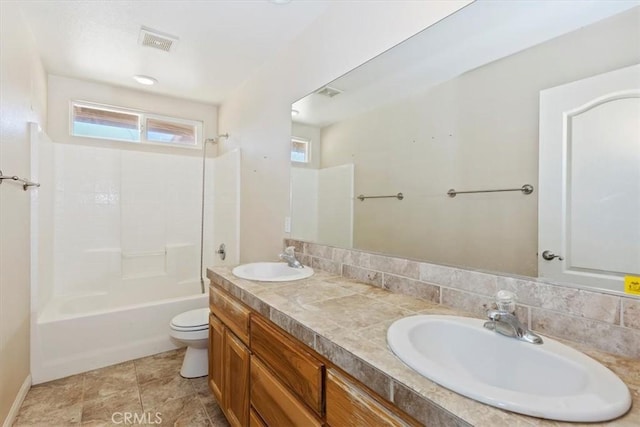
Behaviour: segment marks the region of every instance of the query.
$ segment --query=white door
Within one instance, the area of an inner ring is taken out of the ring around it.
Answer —
[[[624,289],[624,275],[640,275],[640,64],[542,91],[540,97],[539,230],[538,256],[539,276],[557,280],[619,291]]]

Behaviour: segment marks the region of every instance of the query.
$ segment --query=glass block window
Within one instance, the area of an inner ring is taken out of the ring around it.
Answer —
[[[301,163],[309,163],[310,159],[309,153],[310,141],[300,138],[292,138],[291,161]]]

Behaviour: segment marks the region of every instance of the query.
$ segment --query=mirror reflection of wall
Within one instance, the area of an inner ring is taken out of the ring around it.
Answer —
[[[640,63],[640,7],[632,9],[465,72],[452,79],[416,91],[407,97],[331,123],[301,123],[302,119],[294,119],[294,136],[304,128],[315,133],[313,139],[320,147],[319,171],[343,165],[353,165],[355,194],[376,195],[404,193],[405,199],[353,200],[353,248],[446,264],[537,277],[537,260],[538,216],[537,212],[539,96],[541,90],[634,64]],[[321,234],[319,226],[314,228],[316,235],[299,233],[298,225],[305,221],[292,209],[292,237],[343,247],[351,246]],[[526,183],[537,188],[530,196],[517,192],[470,194],[449,198],[446,193],[449,189],[464,190],[518,188]],[[292,205],[303,203],[306,197],[300,190],[299,173],[292,173]],[[313,94],[295,104],[294,108],[301,109],[310,99],[321,95]],[[375,83],[369,74],[366,86]],[[329,85],[340,88],[340,80]],[[449,18],[436,25],[447,25]],[[355,79],[349,74],[341,79]]]

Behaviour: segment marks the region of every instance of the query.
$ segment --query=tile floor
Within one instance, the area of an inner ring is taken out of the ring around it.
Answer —
[[[133,425],[187,426],[228,427],[228,423],[208,389],[207,378],[187,379],[180,377],[179,372],[185,349],[180,349],[103,368],[34,386],[29,391],[13,426],[46,427],[60,427],[72,425],[92,426]]]

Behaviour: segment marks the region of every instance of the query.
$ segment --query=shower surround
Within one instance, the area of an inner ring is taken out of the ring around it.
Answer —
[[[217,264],[214,247],[223,242],[231,249],[227,262],[237,262],[238,206],[240,153],[236,150],[217,157],[207,157],[205,163],[206,180],[203,209],[202,151],[183,149],[155,151],[144,146],[139,150],[118,146],[101,147],[53,142],[42,132],[31,141],[41,180],[49,182],[33,194],[34,262],[32,285],[32,382],[37,383],[176,348],[176,344],[168,337],[168,325],[171,318],[183,311],[207,306],[207,295],[202,293],[200,279],[200,244],[203,231],[203,258],[207,265]]]

